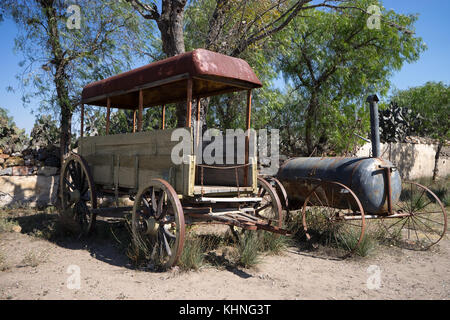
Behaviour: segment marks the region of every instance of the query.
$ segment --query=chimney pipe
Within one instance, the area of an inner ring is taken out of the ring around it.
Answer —
[[[367,98],[367,102],[369,103],[370,109],[371,134],[372,150],[372,157],[377,158],[381,158],[380,139],[379,128],[379,124],[378,105],[379,99],[376,95],[372,95]]]

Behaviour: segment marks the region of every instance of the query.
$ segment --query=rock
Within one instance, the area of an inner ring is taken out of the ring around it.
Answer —
[[[39,149],[38,152],[38,160],[40,161],[44,161],[49,157],[49,153],[48,152],[46,149]]]
[[[54,205],[58,199],[57,189],[58,191],[59,177],[57,176],[46,177],[33,175],[35,176],[6,176],[0,177],[0,207],[5,206],[9,206],[17,204],[26,204],[32,206]]]
[[[22,154],[26,160],[28,156],[29,157],[33,157],[33,150],[29,148],[27,150],[26,148],[23,152],[22,150]]]
[[[25,161],[24,161],[26,166],[33,166],[35,163],[34,159],[25,159]]]
[[[59,168],[57,167],[43,166],[45,167],[40,167],[37,172],[37,175],[48,176],[53,176],[58,174],[59,172]]]
[[[45,163],[44,161],[38,161],[34,163],[36,164],[34,165],[37,165],[38,167],[42,167],[46,164]]]
[[[22,157],[22,154],[19,152],[15,152],[10,155],[13,157]]]
[[[1,158],[0,159],[0,164],[3,164],[5,161],[5,159]]]
[[[25,164],[23,159],[19,157],[9,157],[5,162],[6,167],[19,166],[23,166]]]
[[[60,167],[60,162],[59,158],[55,157],[51,157],[47,158],[44,162],[45,167],[46,166],[55,167]]]
[[[24,176],[31,175],[33,171],[33,169],[29,167],[25,166],[16,166],[12,167],[12,175],[15,176]]]
[[[12,168],[5,168],[7,169],[0,170],[0,176],[11,176],[12,174]]]
[[[22,229],[20,226],[16,225],[12,227],[12,230],[17,233],[19,233],[23,230]]]
[[[9,158],[10,156],[7,154],[0,154],[0,158],[5,159]]]

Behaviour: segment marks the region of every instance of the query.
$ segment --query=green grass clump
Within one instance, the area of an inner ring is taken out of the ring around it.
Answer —
[[[13,219],[9,217],[9,215],[6,211],[2,210],[0,210],[0,232],[11,232],[15,226],[18,226],[18,223],[13,220]]]
[[[184,246],[181,257],[178,262],[179,267],[184,271],[193,270],[198,270],[204,265],[205,249],[207,249],[207,245],[204,242],[204,240],[198,237],[193,237],[186,240]]]
[[[36,267],[41,263],[45,262],[47,258],[47,254],[44,252],[37,253],[33,251],[28,251],[25,255],[21,262],[21,266],[24,267],[30,266],[32,267]]]
[[[260,251],[261,245],[260,241],[256,232],[244,232],[239,238],[237,246],[237,264],[246,268],[250,268],[256,266],[260,261]]]
[[[265,252],[276,255],[282,253],[282,251],[286,249],[288,245],[288,239],[284,236],[275,233],[264,231],[263,230],[260,234],[260,251]]]
[[[8,264],[7,264],[5,255],[1,252],[0,253],[0,271],[5,271],[11,268],[10,267]]]

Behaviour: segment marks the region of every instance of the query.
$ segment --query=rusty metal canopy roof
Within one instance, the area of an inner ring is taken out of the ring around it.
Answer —
[[[185,101],[187,96],[187,79],[191,78],[193,82],[193,98],[217,95],[222,93],[238,91],[261,87],[262,84],[246,61],[236,58],[202,49],[196,50],[155,62],[133,70],[89,84],[82,89],[82,103],[91,105],[106,106],[108,96],[111,102],[111,107],[123,109],[137,109],[139,101],[139,90],[143,91],[144,108],[156,105]]]

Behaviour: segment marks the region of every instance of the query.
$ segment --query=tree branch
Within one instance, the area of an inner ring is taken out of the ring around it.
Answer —
[[[143,18],[157,21],[160,19],[160,15],[158,11],[157,6],[155,3],[149,4],[143,3],[139,0],[126,0],[126,2],[130,3],[134,9],[138,11],[141,15]]]

